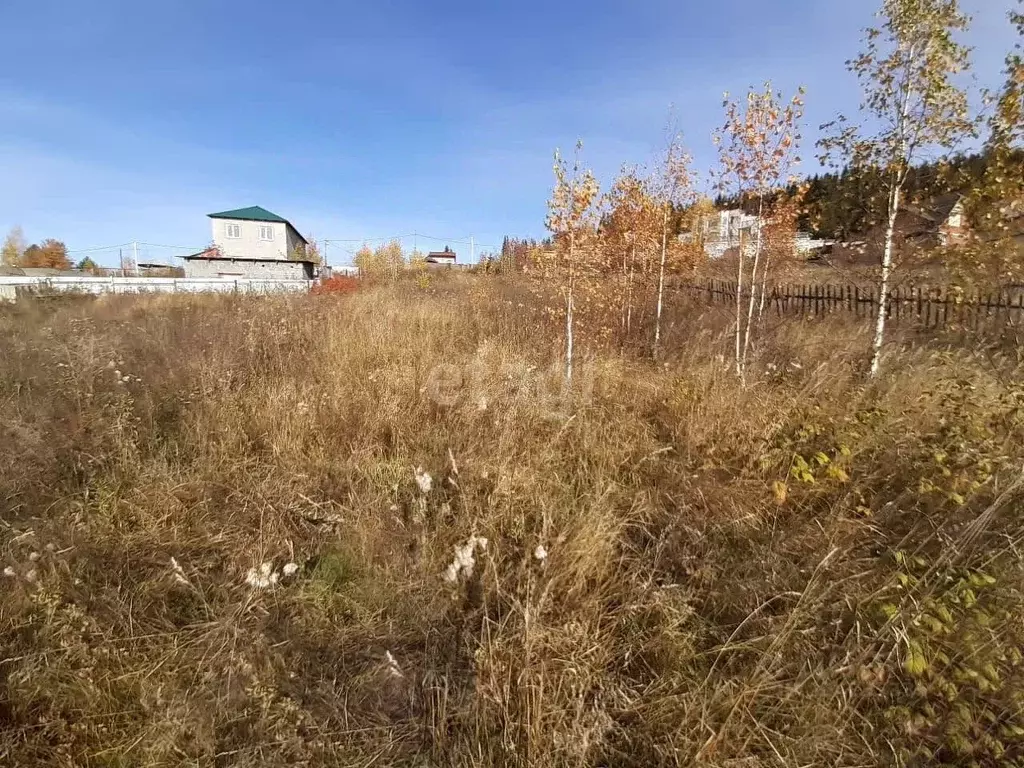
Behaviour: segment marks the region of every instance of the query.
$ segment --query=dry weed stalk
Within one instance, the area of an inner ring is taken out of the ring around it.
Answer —
[[[482,274],[439,280],[428,288],[404,279],[349,294],[306,297],[117,297],[84,303],[20,304],[0,310],[0,582],[0,761],[7,765],[93,765],[111,756],[141,764],[294,765],[432,762],[460,766],[727,765],[759,759],[782,765],[878,765],[890,760],[994,764],[1023,754],[1021,631],[1024,573],[1015,545],[1024,532],[1015,514],[1024,444],[1019,363],[993,343],[986,351],[940,344],[910,348],[893,379],[865,389],[857,373],[869,332],[841,320],[763,325],[758,352],[775,366],[740,383],[714,355],[731,334],[731,314],[667,297],[660,365],[610,339],[592,341],[594,387],[567,418],[558,418],[521,382],[548,363],[536,335],[562,329],[519,282]],[[608,301],[603,322],[618,325],[622,306]],[[467,375],[433,377],[440,364]],[[526,330],[508,316],[532,318]]]

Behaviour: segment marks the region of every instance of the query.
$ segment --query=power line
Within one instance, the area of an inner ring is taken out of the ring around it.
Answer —
[[[419,238],[430,241],[469,246],[474,259],[477,251],[488,250],[495,250],[496,246],[478,243],[471,235],[468,239],[439,237],[415,232],[405,234],[374,238],[331,238],[322,240],[326,253],[329,244],[340,245],[340,249],[350,260],[358,252],[358,247],[347,247],[343,244],[363,244],[406,240],[412,238],[418,241]],[[203,246],[149,243],[141,241],[134,241],[119,244],[76,249],[67,251],[68,256],[83,254],[117,251],[127,248],[143,246],[149,248],[155,248],[195,252],[201,251]],[[171,258],[177,259],[182,257],[172,255]]]
[[[68,250],[67,254],[92,253],[106,251],[110,251],[129,247],[133,245],[132,241],[124,243],[106,246],[100,246]],[[201,250],[201,247],[180,245],[176,245],[160,244],[137,241],[136,245],[156,248],[160,248],[195,251]]]
[[[427,240],[456,244],[475,246],[479,248],[494,248],[494,246],[477,243],[476,244],[472,237],[466,238],[438,237],[416,232],[404,234],[383,237],[369,238],[351,238],[347,239],[337,238],[324,239],[323,242],[336,244],[347,243],[361,243],[382,242],[394,240],[402,240],[410,238],[421,238]]]
[[[392,236],[375,238],[362,238],[342,239],[332,238],[322,240],[326,243],[359,243],[380,242],[405,239],[411,237],[415,237],[416,233]]]
[[[351,238],[331,238],[322,240],[322,242],[332,244],[384,242],[395,240],[403,240],[411,238],[420,238],[431,241],[473,246],[484,249],[496,247],[491,245],[476,243],[473,238],[439,237],[416,232],[381,237]],[[132,246],[134,241],[123,242],[125,243],[68,250],[68,254],[92,253],[115,250]],[[155,248],[195,251],[202,250],[203,246],[167,244],[162,244],[139,241],[135,241],[137,245]]]
[[[90,248],[71,250],[67,251],[68,254],[97,252],[101,251],[112,250],[126,247],[131,245],[131,242],[124,243],[115,245],[94,247]]]
[[[167,245],[163,244],[157,244],[139,241],[137,245],[159,248],[163,248],[196,251],[202,250],[202,246]]]

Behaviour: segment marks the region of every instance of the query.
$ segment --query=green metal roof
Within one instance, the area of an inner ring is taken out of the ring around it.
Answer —
[[[240,220],[279,223],[284,223],[292,228],[295,232],[304,242],[308,243],[305,237],[286,219],[259,206],[251,206],[249,207],[215,213],[208,214],[209,218]]]
[[[287,223],[287,220],[259,206],[251,206],[249,207],[215,213],[208,214],[209,218],[214,218],[257,221]]]

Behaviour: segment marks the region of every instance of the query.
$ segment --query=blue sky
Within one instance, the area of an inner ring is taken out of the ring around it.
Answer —
[[[8,31],[0,58],[0,229],[21,224],[29,241],[56,236],[79,257],[84,249],[136,240],[183,250],[143,246],[143,257],[160,258],[209,242],[208,212],[257,204],[287,217],[304,233],[331,240],[329,259],[344,262],[363,239],[416,232],[498,246],[504,234],[540,236],[551,179],[551,152],[583,138],[585,158],[606,185],[623,163],[648,161],[662,144],[670,105],[699,165],[714,160],[709,135],[721,118],[721,96],[770,79],[787,93],[807,85],[806,137],[838,111],[855,111],[859,93],[843,62],[859,49],[860,29],[871,23],[877,0],[622,0],[497,2],[381,0],[375,2],[178,0],[160,3],[119,0],[3,0],[0,21]],[[962,0],[975,22],[970,36],[979,83],[998,86],[1002,59],[1015,41],[1005,16],[1013,0]],[[95,251],[103,263],[116,263],[117,250]],[[419,247],[444,244],[420,237]],[[469,246],[456,245],[462,260]]]

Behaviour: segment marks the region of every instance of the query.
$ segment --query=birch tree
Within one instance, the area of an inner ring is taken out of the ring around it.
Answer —
[[[607,211],[603,228],[607,246],[611,252],[610,268],[617,270],[621,259],[622,292],[620,297],[621,307],[620,324],[624,341],[630,337],[633,324],[634,305],[638,284],[645,282],[647,260],[656,218],[656,213],[646,179],[636,167],[624,169],[613,185],[604,202]]]
[[[1016,237],[1020,229],[1019,223],[1024,213],[1024,166],[1020,154],[1024,138],[1024,57],[1019,41],[1005,60],[1005,84],[994,100],[993,110],[987,121],[988,134],[985,149],[987,161],[984,173],[966,196],[966,207],[974,224],[974,237],[964,246],[954,248],[950,260],[952,271],[960,283],[998,285],[1021,282],[1024,278],[1024,263]],[[1024,14],[1012,12],[1010,19],[1017,29],[1018,37],[1024,35]]]
[[[785,267],[797,254],[798,221],[806,191],[806,185],[801,185],[791,192],[780,193],[772,203],[770,212],[764,224],[763,244],[764,248],[764,264],[759,292],[758,321],[762,319],[766,302],[768,273],[770,264]]]
[[[362,276],[377,279],[386,279],[392,282],[396,281],[406,265],[400,241],[394,239],[373,249],[364,243],[355,255],[354,262]]]
[[[714,141],[719,150],[718,187],[724,195],[734,194],[742,201],[752,200],[756,207],[757,218],[752,235],[754,240],[751,257],[752,267],[748,278],[746,266],[747,256],[741,240],[738,256],[736,302],[735,353],[735,370],[740,379],[744,381],[757,295],[759,268],[763,273],[760,280],[763,286],[767,278],[767,259],[762,265],[763,235],[763,220],[769,195],[791,179],[792,172],[801,160],[797,154],[800,142],[799,122],[803,115],[803,87],[788,102],[767,82],[761,91],[749,90],[744,105],[730,100],[727,93],[723,104],[726,114],[724,125],[714,135]],[[743,299],[747,299],[746,318],[743,311]]]
[[[374,253],[375,259],[381,266],[383,272],[391,282],[397,281],[400,274],[404,269],[406,264],[400,240],[392,239],[387,243],[378,247]]]
[[[710,198],[700,195],[696,200],[683,214],[681,223],[683,232],[689,232],[689,238],[687,244],[688,255],[691,265],[694,269],[707,258],[706,249],[712,223],[718,220],[718,211]]]
[[[357,251],[354,256],[354,264],[357,268],[360,276],[365,277],[375,276],[375,268],[374,253],[368,244],[364,243]]]
[[[653,180],[653,194],[660,217],[659,227],[660,251],[655,318],[655,327],[652,354],[656,360],[660,351],[666,267],[669,253],[669,238],[674,235],[672,224],[674,214],[678,210],[693,204],[695,198],[693,173],[691,169],[692,159],[683,147],[680,134],[673,134],[670,139],[661,163],[658,176]]]
[[[15,266],[19,263],[26,246],[25,239],[21,227],[15,226],[10,231],[6,237],[0,250],[0,264],[7,266]]]
[[[879,301],[872,348],[871,376],[879,372],[885,336],[887,309],[894,255],[894,241],[898,216],[905,202],[905,188],[910,168],[924,153],[936,149],[948,152],[967,136],[973,135],[975,124],[969,119],[967,94],[954,80],[969,69],[969,49],[957,41],[956,34],[966,31],[970,20],[960,11],[958,0],[884,0],[879,15],[881,25],[865,30],[864,51],[847,64],[856,75],[864,92],[860,110],[867,123],[863,128],[851,125],[844,116],[822,128],[832,134],[819,142],[824,162],[837,157],[857,170],[878,171],[884,180],[887,194],[885,224],[879,284]]]
[[[590,249],[597,222],[596,203],[599,191],[598,184],[592,172],[581,167],[582,142],[577,142],[571,168],[556,149],[554,160],[555,185],[548,203],[547,228],[553,233],[554,247],[549,255],[546,251],[540,265],[546,277],[556,280],[564,305],[565,327],[565,379],[571,382],[573,371],[575,316],[578,281],[587,275],[589,262],[593,255]]]

